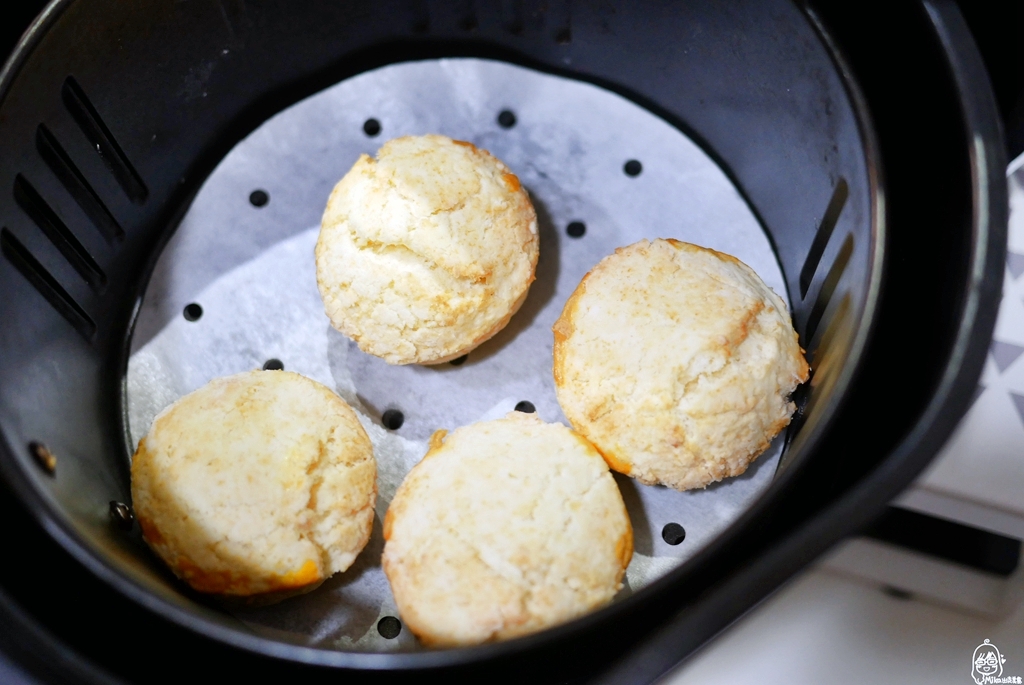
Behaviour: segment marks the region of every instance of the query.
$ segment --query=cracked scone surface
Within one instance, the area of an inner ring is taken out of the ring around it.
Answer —
[[[158,415],[132,460],[131,483],[134,509],[147,543],[170,567],[176,575],[200,592],[274,599],[312,589],[330,575],[348,568],[370,538],[376,492],[376,466],[370,441],[352,409],[327,387],[292,372],[260,370],[219,378],[174,403]]]
[[[784,302],[745,264],[726,254],[679,241],[660,239],[635,243],[603,259],[580,283],[554,326],[554,376],[559,403],[572,425],[597,446],[612,468],[648,484],[663,484],[681,490],[700,488],[724,478],[740,475],[789,422],[795,407],[788,397],[810,373]]]
[[[438,135],[400,137],[383,144],[375,159],[363,154],[332,191],[323,218],[316,249],[317,281],[326,312],[334,327],[357,342],[360,349],[394,364],[439,363],[463,355],[500,331],[525,300],[540,252],[536,213],[517,177],[500,160],[474,145]]]
[[[503,419],[473,424],[447,434],[439,430],[431,439],[431,449],[404,479],[385,516],[383,565],[403,621],[422,642],[431,646],[471,645],[523,635],[569,620],[609,602],[618,590],[633,551],[632,530],[621,495],[609,469],[591,444],[562,424],[545,424],[533,414],[513,412]]]

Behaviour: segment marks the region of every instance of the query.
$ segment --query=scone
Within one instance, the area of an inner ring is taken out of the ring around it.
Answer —
[[[177,576],[200,592],[231,596],[258,596],[261,602],[313,589],[329,576],[348,568],[368,541],[373,520],[376,491],[376,466],[370,441],[352,409],[327,387],[292,372],[259,370],[216,379],[171,405],[157,416],[131,462],[131,487],[135,512],[145,540]]]
[[[663,484],[679,490],[702,488],[721,479],[741,474],[790,420],[795,407],[788,397],[810,372],[783,301],[744,263],[728,255],[677,240],[659,240],[634,243],[603,259],[579,284],[554,326],[554,376],[559,404],[575,429],[592,441],[613,469],[649,484]]]
[[[330,194],[315,251],[318,287],[332,326],[354,340],[363,351],[377,356],[392,364],[437,364],[463,355],[500,331],[525,300],[539,256],[539,239],[536,215],[527,193],[507,166],[483,149],[439,135],[399,137],[382,145],[375,159],[363,154]]]
[[[506,418],[435,433],[426,457],[410,471],[398,490],[385,516],[383,565],[403,622],[424,644],[432,646],[472,645],[531,633],[571,619],[607,603],[621,587],[621,579],[633,552],[631,525],[620,492],[606,464],[590,443],[562,424],[545,424],[534,414],[511,412]]]

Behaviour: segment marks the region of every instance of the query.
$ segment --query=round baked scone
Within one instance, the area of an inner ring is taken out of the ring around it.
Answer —
[[[746,265],[729,255],[679,241],[660,239],[635,243],[603,259],[582,279],[554,326],[554,375],[558,400],[569,422],[595,445],[613,469],[649,484],[663,484],[679,490],[701,488],[724,478],[741,474],[789,422],[795,407],[788,397],[810,373],[784,302]]]
[[[463,427],[450,434],[435,432],[427,456],[408,473],[385,514],[383,566],[403,621],[424,644],[432,646],[471,645],[523,635],[569,620],[609,602],[619,589],[633,550],[631,525],[619,490],[606,464],[589,442],[562,424],[546,424],[533,414],[512,412],[506,418]]]
[[[537,217],[528,195],[510,169],[484,149],[439,135],[399,137],[382,145],[375,159],[363,154],[330,193],[315,251],[318,287],[333,327],[355,340],[359,348],[392,364],[437,364],[465,354],[500,331],[525,300],[539,256]]]
[[[198,591],[229,596],[260,596],[259,601],[274,600],[315,588],[328,576],[348,568],[368,541],[373,520],[376,491],[376,465],[370,441],[352,409],[327,387],[293,372],[260,370],[219,378],[174,403],[159,414],[132,459],[131,482],[134,509],[146,542],[170,567],[174,573]]]

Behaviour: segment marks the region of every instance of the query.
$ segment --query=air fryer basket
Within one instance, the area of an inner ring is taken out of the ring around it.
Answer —
[[[3,636],[7,647],[89,682],[105,682],[105,672],[140,681],[192,679],[199,658],[211,658],[234,674],[321,679],[392,676],[445,668],[450,675],[549,681],[600,677],[611,683],[651,680],[709,638],[841,537],[863,525],[927,463],[967,406],[993,326],[1005,246],[1006,197],[1000,131],[981,63],[955,7],[939,2],[889,9],[883,19],[837,8],[797,6],[784,0],[754,3],[468,2],[256,3],[243,0],[150,4],[81,0],[54,2],[32,28],[0,76],[0,183],[13,191],[0,205],[0,406],[2,498],[17,563],[0,570],[4,619],[23,628]],[[798,398],[800,407],[774,480],[763,496],[697,555],[646,588],[576,622],[509,643],[449,651],[379,654],[320,649],[259,635],[171,580],[137,536],[110,519],[109,502],[129,500],[126,377],[131,335],[154,265],[205,180],[236,143],[278,111],[341,80],[388,64],[450,57],[486,58],[583,81],[620,94],[689,135],[727,173],[767,232],[784,276],[795,323],[815,373]],[[46,663],[37,656],[47,640],[74,650]]]

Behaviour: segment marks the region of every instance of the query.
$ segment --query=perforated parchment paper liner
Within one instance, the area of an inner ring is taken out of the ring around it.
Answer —
[[[426,440],[432,431],[505,415],[526,399],[544,420],[567,423],[556,401],[551,371],[552,325],[581,277],[606,254],[643,238],[672,237],[734,254],[786,299],[783,277],[767,237],[745,202],[720,168],[679,130],[620,96],[591,85],[503,63],[476,59],[448,59],[390,65],[343,81],[275,115],[236,146],[210,176],[160,258],[141,307],[134,334],[127,381],[127,423],[132,452],[160,409],[215,377],[260,368],[270,359],[333,388],[357,410],[376,450],[379,494],[372,538],[354,566],[311,593],[268,607],[227,609],[259,633],[345,650],[384,651],[420,649],[407,630],[388,640],[376,630],[380,617],[398,615],[379,561],[384,542],[380,523],[399,483],[426,451]],[[541,257],[528,300],[506,328],[458,365],[394,367],[366,354],[328,324],[316,286],[313,253],[320,217],[330,190],[362,152],[372,154],[389,137],[437,132],[487,148],[511,167],[531,194],[540,219]],[[780,438],[742,476],[698,491],[678,492],[616,476],[634,526],[635,551],[622,594],[641,588],[692,555],[727,526],[771,483],[783,444]],[[405,422],[396,430],[384,429],[380,418],[387,409],[401,410]],[[672,546],[661,534],[669,523],[681,524],[686,538]],[[629,161],[639,162],[639,174],[626,172]]]

